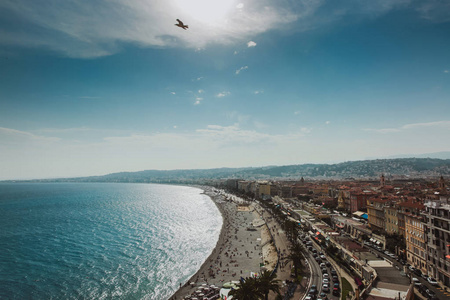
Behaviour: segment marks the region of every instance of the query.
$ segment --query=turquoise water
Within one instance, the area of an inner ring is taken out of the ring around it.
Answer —
[[[213,202],[197,188],[177,186],[145,184],[49,183],[0,184],[0,299],[166,299],[199,268],[216,244],[222,223],[220,214]]]

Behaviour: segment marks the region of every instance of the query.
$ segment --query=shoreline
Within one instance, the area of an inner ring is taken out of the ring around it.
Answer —
[[[188,279],[184,285],[180,284],[180,286],[178,289],[169,299],[183,299],[183,293],[188,293],[187,288],[190,287],[190,282],[194,282],[195,278],[199,278],[202,272],[202,270],[206,269],[208,261],[210,261],[214,255],[217,250],[217,248],[221,245],[221,241],[224,241],[225,235],[226,220],[224,214],[223,208],[217,203],[216,199],[213,198],[212,189],[211,187],[201,186],[203,187],[197,187],[203,190],[202,194],[207,195],[216,206],[218,209],[222,217],[222,226],[219,235],[219,237],[214,248],[210,254],[205,260],[198,270]]]
[[[242,277],[250,277],[252,274],[261,272],[264,261],[273,261],[273,258],[265,257],[266,253],[277,253],[273,251],[263,251],[263,241],[266,249],[268,245],[266,234],[263,228],[268,226],[264,225],[257,227],[252,227],[252,221],[260,217],[256,210],[251,205],[246,208],[246,206],[239,206],[236,202],[236,198],[231,195],[227,195],[235,200],[226,200],[227,196],[216,192],[214,187],[202,186],[203,194],[207,195],[215,204],[221,214],[223,221],[222,227],[216,244],[210,255],[206,259],[197,271],[168,298],[172,300],[178,299],[183,299],[201,289],[209,288],[217,294],[224,283],[238,280]]]

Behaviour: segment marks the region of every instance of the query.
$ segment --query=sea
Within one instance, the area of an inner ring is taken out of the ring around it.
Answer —
[[[123,183],[0,183],[0,299],[155,299],[160,300],[167,299],[197,271],[216,246],[223,220],[219,211],[211,199],[198,188],[183,186]]]

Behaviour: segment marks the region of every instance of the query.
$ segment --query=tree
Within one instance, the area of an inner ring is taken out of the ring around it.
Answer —
[[[287,259],[291,259],[293,261],[295,278],[298,279],[298,274],[302,269],[302,261],[304,257],[302,253],[303,248],[302,245],[297,242],[295,242],[291,245],[290,249],[290,253]]]
[[[264,295],[264,300],[268,300],[268,295],[270,291],[272,291],[278,294],[280,294],[279,288],[279,280],[276,279],[277,274],[276,276],[275,272],[271,272],[266,270],[261,273],[261,274],[257,279],[257,290]]]
[[[258,289],[258,285],[257,280],[256,278],[248,277],[243,280],[242,279],[238,285],[237,283],[237,288],[230,291],[229,294],[230,295],[239,300],[258,300],[262,297],[264,296]]]

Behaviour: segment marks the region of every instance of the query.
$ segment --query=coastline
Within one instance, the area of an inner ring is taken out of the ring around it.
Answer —
[[[255,209],[251,206],[239,206],[236,200],[227,200],[226,196],[222,194],[216,193],[214,188],[202,186],[203,193],[212,199],[222,216],[223,222],[217,243],[211,253],[205,260],[197,272],[192,275],[184,284],[181,284],[179,288],[169,299],[183,299],[197,291],[200,288],[213,285],[218,293],[218,289],[222,287],[224,283],[238,280],[242,277],[248,277],[252,274],[260,272],[265,261],[272,261],[274,265],[277,259],[272,256],[277,251],[263,251],[262,243],[266,244],[263,248],[267,248],[270,244],[266,235],[267,230],[262,230],[266,225],[264,224],[258,227],[252,227],[253,220],[258,219],[259,215]],[[263,257],[263,253],[271,253],[271,258]]]

